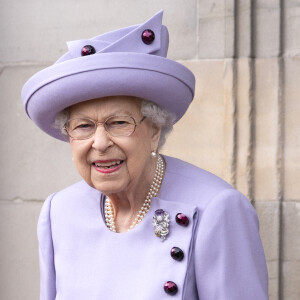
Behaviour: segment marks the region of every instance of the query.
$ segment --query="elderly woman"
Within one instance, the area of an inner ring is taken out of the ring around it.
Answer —
[[[68,43],[69,51],[52,66],[36,74],[25,84],[22,95],[27,115],[44,131],[55,138],[70,142],[75,166],[84,180],[52,195],[45,202],[39,218],[38,233],[40,256],[41,300],[93,300],[104,299],[113,300],[128,299],[144,300],[171,299],[200,300],[267,299],[267,272],[263,250],[258,230],[258,220],[255,212],[248,200],[221,179],[199,168],[174,158],[160,155],[159,151],[174,123],[180,119],[187,109],[194,96],[194,76],[189,70],[180,64],[166,58],[168,43],[168,30],[161,24],[162,11],[145,23],[103,34],[89,40],[81,40]]]

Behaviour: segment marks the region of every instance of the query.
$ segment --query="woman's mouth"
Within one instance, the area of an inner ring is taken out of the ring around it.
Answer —
[[[115,172],[121,168],[124,161],[125,160],[107,160],[105,161],[95,161],[94,160],[93,165],[96,171],[103,173],[111,173]]]

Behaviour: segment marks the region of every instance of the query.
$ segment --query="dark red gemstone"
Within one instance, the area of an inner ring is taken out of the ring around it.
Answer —
[[[167,281],[164,285],[164,289],[166,293],[170,295],[174,295],[178,292],[178,288],[176,284],[177,283],[175,283],[171,281]]]
[[[147,30],[144,30],[141,37],[142,37],[142,41],[146,44],[149,45],[154,41],[155,37],[155,36],[154,32],[150,29],[145,29]]]
[[[189,220],[187,216],[181,213],[178,213],[176,216],[176,222],[180,225],[184,226],[188,226],[189,222]]]
[[[97,53],[96,52],[95,48],[91,45],[86,45],[82,48],[81,53],[81,55],[84,56],[89,55]]]
[[[174,247],[172,248],[170,253],[172,258],[177,261],[182,261],[184,257],[184,252],[178,247]]]

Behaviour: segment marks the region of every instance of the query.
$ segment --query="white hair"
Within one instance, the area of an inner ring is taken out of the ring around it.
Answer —
[[[64,126],[69,118],[69,107],[68,107],[56,114],[55,119],[53,125],[54,128],[60,130],[61,135],[63,136],[66,141],[69,141],[69,138]]]
[[[154,103],[150,101],[146,100],[143,99],[141,105],[141,112],[143,116],[145,116],[150,119],[155,124],[159,126],[161,126],[161,132],[160,139],[158,145],[158,149],[156,150],[160,150],[165,143],[168,135],[172,130],[173,128],[173,124],[176,118],[174,113],[170,112]]]
[[[173,128],[173,124],[176,118],[175,114],[165,109],[150,101],[141,98],[141,111],[142,115],[146,117],[152,121],[156,125],[161,126],[161,132],[160,139],[158,145],[158,150],[160,150],[165,143],[167,135],[171,132]],[[55,118],[54,124],[54,128],[59,129],[61,133],[65,138],[68,142],[68,136],[64,128],[64,126],[67,121],[69,117],[69,107],[68,107],[57,114]]]

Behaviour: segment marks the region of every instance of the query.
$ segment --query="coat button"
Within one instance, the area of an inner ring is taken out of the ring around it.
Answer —
[[[187,216],[182,213],[178,213],[176,216],[176,221],[179,225],[187,227],[185,226],[188,226],[189,222],[189,220]]]
[[[178,292],[178,288],[176,284],[177,283],[175,283],[171,281],[167,281],[164,286],[164,289],[166,293],[170,295],[174,295]]]
[[[184,257],[184,252],[178,247],[174,247],[172,248],[170,253],[172,258],[177,261],[182,261]]]
[[[154,41],[155,37],[155,36],[154,32],[150,29],[145,29],[147,30],[144,30],[141,37],[143,42],[147,45],[149,45]]]
[[[95,48],[91,45],[85,45],[81,50],[81,56],[92,55],[90,54],[95,54],[96,52]]]

